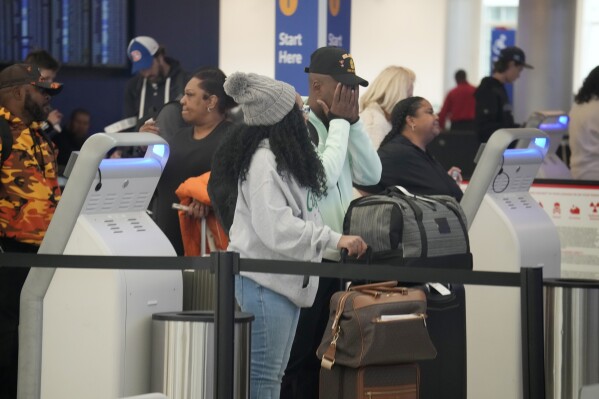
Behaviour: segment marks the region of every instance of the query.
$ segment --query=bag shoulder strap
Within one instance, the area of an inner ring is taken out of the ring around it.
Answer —
[[[340,332],[340,328],[339,321],[343,312],[347,299],[355,292],[345,291],[339,300],[337,306],[334,320],[331,327],[332,333],[332,338],[328,348],[323,355],[321,362],[321,367],[330,370],[335,363],[336,347],[336,343],[339,337]]]
[[[395,186],[396,191],[401,193],[406,196],[416,199],[418,199],[429,202],[434,204],[437,202],[432,198],[427,197],[429,196],[418,195],[410,193],[408,190],[401,186]]]
[[[0,117],[0,140],[2,147],[0,158],[0,165],[1,167],[10,155],[12,151],[13,139],[12,133],[9,125],[5,118]]]
[[[394,288],[398,286],[398,282],[396,281],[388,281],[384,282],[378,282],[369,284],[357,285],[348,287],[350,291],[376,290],[386,289],[390,288]]]

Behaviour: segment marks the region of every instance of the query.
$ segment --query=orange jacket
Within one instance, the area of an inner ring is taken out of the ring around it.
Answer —
[[[206,205],[211,206],[211,201],[208,194],[207,188],[210,175],[209,171],[200,176],[189,178],[177,188],[176,193],[182,205],[189,205],[194,199]],[[201,256],[201,224],[200,220],[188,217],[184,211],[178,211],[185,256]],[[217,250],[226,250],[228,245],[228,238],[213,212],[210,212],[206,219],[207,227],[213,235],[215,245]],[[206,246],[207,252],[209,252],[209,246],[207,241]],[[208,238],[204,237],[205,241]]]
[[[12,151],[0,167],[0,237],[12,238],[17,241],[40,246],[61,197],[61,192],[57,178],[56,155],[54,145],[43,136],[39,129],[39,123],[33,122],[30,126],[26,126],[20,118],[13,115],[5,108],[0,107],[0,118],[6,119],[13,137]],[[3,146],[0,142],[0,153]]]

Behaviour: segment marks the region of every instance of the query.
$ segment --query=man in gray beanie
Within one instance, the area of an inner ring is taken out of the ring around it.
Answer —
[[[311,56],[310,66],[304,69],[309,75],[309,93],[308,104],[311,109],[309,117],[309,128],[318,139],[318,151],[324,167],[327,178],[327,195],[320,200],[318,204],[325,224],[338,233],[342,233],[344,215],[353,197],[352,182],[360,185],[365,181],[379,183],[382,168],[378,155],[360,121],[358,104],[359,86],[367,86],[368,82],[357,75],[353,57],[344,49],[337,47],[323,47],[316,50]],[[329,311],[328,307],[332,294],[341,288],[339,279],[321,278],[314,304],[311,308],[302,309],[288,367],[283,380],[281,399],[304,398],[318,398],[318,387],[320,362],[315,354],[327,324]],[[339,258],[339,251],[327,251],[324,256],[324,261],[338,262]]]
[[[343,247],[351,254],[361,256],[366,250],[366,245],[360,237],[342,235],[323,224],[316,202],[326,193],[325,171],[309,138],[304,120],[300,110],[301,99],[289,84],[254,74],[234,73],[227,78],[223,89],[242,107],[245,123],[215,153],[209,186],[222,186],[237,182],[238,191],[236,195],[233,220],[229,232],[230,241],[228,250],[238,252],[242,258],[307,261],[320,262],[326,251],[338,252]],[[235,279],[236,298],[242,311],[254,314],[255,318],[252,327],[250,399],[279,398],[281,380],[286,367],[301,307],[310,306],[316,294],[318,278],[295,275],[243,272]],[[220,207],[219,198],[210,197],[216,208]]]

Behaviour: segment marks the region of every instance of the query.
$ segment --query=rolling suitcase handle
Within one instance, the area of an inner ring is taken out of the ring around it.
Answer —
[[[201,256],[209,256],[206,251],[206,243],[210,252],[217,250],[215,242],[214,236],[211,230],[207,228],[207,222],[206,217],[201,217],[201,239],[202,237],[201,246]]]

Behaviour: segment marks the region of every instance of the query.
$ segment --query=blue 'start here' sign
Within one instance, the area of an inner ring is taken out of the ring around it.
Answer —
[[[300,94],[308,95],[308,87],[307,77],[303,67],[309,66],[311,53],[318,48],[318,14],[319,2],[315,0],[276,0],[275,74],[275,78],[293,85]]]
[[[332,46],[341,47],[351,53],[350,44],[351,9],[351,0],[328,0],[327,11],[327,33],[326,42],[327,46]]]

